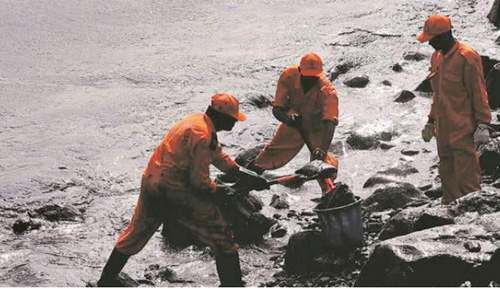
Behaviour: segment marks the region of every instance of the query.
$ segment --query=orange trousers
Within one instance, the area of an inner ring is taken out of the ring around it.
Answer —
[[[443,192],[442,203],[447,204],[469,193],[480,190],[481,176],[481,170],[476,148],[471,137],[471,140],[461,141],[461,148],[441,147],[438,146],[438,154],[440,159],[439,172],[442,183],[442,188]]]
[[[297,129],[281,124],[278,128],[271,142],[265,146],[255,160],[255,166],[256,166],[264,170],[270,170],[282,167],[292,160],[299,152],[301,150],[305,143],[302,137]],[[306,129],[306,134],[313,148],[320,147],[324,135],[323,131],[319,130],[308,132]],[[324,161],[338,168],[338,159],[334,157],[331,153],[327,153]],[[327,186],[324,179],[318,181],[323,193],[326,193]],[[329,178],[333,181],[336,179],[337,175],[336,173]]]

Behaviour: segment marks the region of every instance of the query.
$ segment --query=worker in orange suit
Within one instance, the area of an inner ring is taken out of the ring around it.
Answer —
[[[436,136],[438,153],[440,159],[439,170],[443,192],[442,203],[447,204],[471,192],[480,190],[481,174],[476,145],[488,142],[489,138],[488,124],[491,120],[491,115],[483,73],[482,61],[478,53],[467,45],[453,38],[451,21],[448,17],[441,15],[433,15],[426,20],[423,31],[417,35],[417,40],[421,42],[428,42],[435,49],[431,61],[430,73],[428,77],[434,92],[431,108],[427,123],[422,131],[422,136],[425,142],[429,142],[432,137]]]
[[[192,114],[175,124],[166,135],[154,152],[142,176],[140,195],[132,218],[128,226],[120,235],[97,283],[101,288],[115,285],[115,279],[131,255],[137,254],[143,248],[159,227],[166,220],[173,220],[185,228],[201,241],[210,247],[215,255],[217,271],[222,286],[227,287],[243,286],[237,246],[233,239],[232,234],[215,201],[219,197],[224,197],[229,193],[235,193],[228,187],[219,186],[209,177],[209,166],[212,164],[223,172],[233,175],[257,190],[269,188],[266,180],[255,173],[239,167],[230,156],[223,152],[215,133],[223,130],[230,131],[237,121],[245,121],[246,115],[239,108],[239,101],[231,94],[215,94],[205,113]]]
[[[270,143],[268,143],[256,158],[254,162],[250,164],[249,168],[259,173],[268,170],[279,168],[285,165],[295,157],[304,145],[305,141],[309,141],[311,148],[311,160],[322,160],[338,168],[338,161],[328,150],[332,140],[338,120],[338,99],[336,90],[330,80],[324,75],[322,59],[316,53],[307,53],[300,59],[300,65],[291,66],[285,69],[278,81],[275,97],[272,103],[273,107],[272,111],[274,116],[281,122]],[[333,181],[337,174],[331,176],[331,183],[324,180],[318,180],[322,190],[323,194],[332,190]],[[303,130],[303,136],[299,131]]]

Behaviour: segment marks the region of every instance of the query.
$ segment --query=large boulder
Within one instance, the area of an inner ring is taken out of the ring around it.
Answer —
[[[495,0],[493,3],[493,4],[490,11],[487,16],[487,17],[495,26],[500,28],[500,0]]]
[[[496,138],[498,139],[493,139],[488,143],[479,147],[478,151],[479,157],[479,161],[482,171],[483,177],[483,181],[488,183],[492,183],[500,178],[500,138]]]
[[[421,204],[430,202],[430,199],[420,190],[410,183],[391,183],[377,189],[369,197],[362,201],[362,207],[364,207],[366,211],[373,212],[378,212],[390,209],[398,209],[415,202]]]
[[[306,274],[312,272],[326,272],[337,275],[342,275],[347,272],[351,272],[359,268],[365,262],[367,257],[364,253],[363,248],[352,246],[333,247],[329,245],[327,241],[319,231],[309,230],[296,233],[291,236],[288,243],[284,257],[284,268],[287,273],[292,274]]]
[[[498,252],[500,244],[500,212],[482,216],[470,224],[456,224],[437,227],[383,241],[376,246],[356,281],[355,286],[366,287],[431,287],[439,286],[456,287],[468,281],[473,286],[486,286],[492,281],[498,282],[500,278],[498,259]]]
[[[489,72],[486,77],[486,84],[487,88],[489,105],[491,109],[496,109],[500,107],[500,63],[496,63],[493,67]]]
[[[500,212],[500,194],[494,192],[482,191],[469,194],[447,205],[443,205],[437,201],[415,208],[409,208],[402,210],[386,222],[382,228],[379,237],[380,241],[395,237],[426,229],[455,223],[464,224],[470,222],[479,215],[489,214],[497,212]]]
[[[430,208],[425,206],[414,208],[409,208],[401,211],[395,215],[384,224],[379,235],[379,240],[384,240],[412,233],[413,232],[435,227],[452,224],[455,223],[453,214],[446,208],[436,207]]]

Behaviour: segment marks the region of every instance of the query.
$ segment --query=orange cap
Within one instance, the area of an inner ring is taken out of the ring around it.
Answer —
[[[308,53],[302,56],[300,63],[300,71],[301,75],[306,76],[319,76],[323,71],[323,65],[322,60],[320,56],[314,53]]]
[[[239,121],[243,121],[246,120],[246,114],[239,110],[239,102],[233,95],[225,93],[218,93],[213,95],[211,105],[213,109],[222,113],[229,115],[233,117]]]
[[[434,15],[429,17],[425,22],[423,31],[418,34],[416,38],[419,42],[424,42],[428,41],[437,35],[450,31],[452,27],[451,20],[447,17],[443,15]]]

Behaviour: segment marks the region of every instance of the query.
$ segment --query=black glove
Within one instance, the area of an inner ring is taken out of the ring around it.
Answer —
[[[215,190],[213,194],[213,198],[215,202],[215,203],[224,205],[229,203],[233,201],[236,196],[236,191],[230,187],[228,186],[222,185],[218,185]]]
[[[326,152],[322,149],[321,148],[317,148],[313,151],[312,156],[312,160],[320,160],[324,161],[326,156]]]
[[[288,118],[286,122],[287,125],[291,127],[297,128],[301,127],[302,123],[302,116],[299,114],[291,114]]]
[[[240,166],[237,176],[240,180],[241,184],[238,184],[242,187],[249,188],[247,189],[260,191],[262,190],[269,189],[270,187],[266,179],[254,172],[245,168],[241,167]]]

